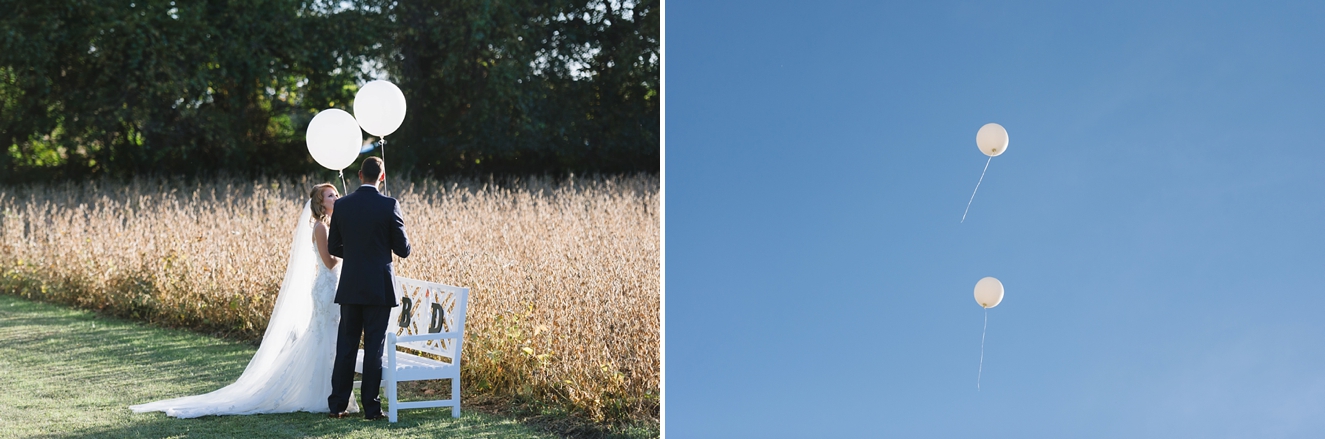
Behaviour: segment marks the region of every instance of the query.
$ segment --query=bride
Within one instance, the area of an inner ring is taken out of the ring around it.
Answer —
[[[314,187],[300,217],[293,239],[287,271],[260,346],[241,376],[232,384],[210,393],[158,401],[129,407],[136,413],[159,411],[177,418],[191,418],[209,415],[235,415],[302,411],[311,412],[329,412],[327,398],[331,393],[331,372],[334,360],[340,305],[333,303],[340,275],[340,259],[329,254],[327,243],[327,228],[338,194],[333,185],[325,182]],[[358,405],[351,403],[349,412],[358,412]]]

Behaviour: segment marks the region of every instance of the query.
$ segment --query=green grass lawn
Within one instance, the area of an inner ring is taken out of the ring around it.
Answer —
[[[134,415],[127,406],[168,398],[205,393],[227,385],[240,375],[256,347],[188,332],[153,328],[88,312],[0,295],[0,437],[96,437],[189,438],[238,437],[247,439],[298,437],[376,438],[391,437],[536,438],[553,437],[512,419],[465,409],[460,419],[451,418],[449,408],[401,411],[398,423],[364,421],[361,417],[333,420],[324,414],[302,413],[241,416],[211,416],[194,419],[174,419],[157,412]]]

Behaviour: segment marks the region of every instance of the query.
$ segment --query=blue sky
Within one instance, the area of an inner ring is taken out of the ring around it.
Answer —
[[[668,3],[666,432],[672,437],[1318,437],[1325,433],[1325,133],[1325,3],[1240,3],[726,2],[674,1]],[[974,145],[975,132],[988,121],[1005,125],[1012,140],[1006,153],[993,159],[965,223],[958,223],[986,159]],[[971,294],[983,276],[997,276],[1008,289],[1003,303],[990,311],[981,391],[975,388],[983,313]]]

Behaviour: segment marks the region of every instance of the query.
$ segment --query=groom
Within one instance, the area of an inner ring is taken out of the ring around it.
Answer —
[[[343,258],[343,267],[335,299],[341,309],[335,360],[331,375],[332,393],[327,399],[332,418],[346,418],[351,395],[356,357],[361,335],[364,348],[361,393],[365,417],[370,420],[384,419],[379,398],[384,342],[391,308],[397,306],[391,253],[405,259],[411,253],[398,200],[379,194],[378,185],[385,180],[383,160],[370,156],[363,162],[359,175],[362,185],[358,190],[336,201],[328,234],[328,245],[330,254]]]

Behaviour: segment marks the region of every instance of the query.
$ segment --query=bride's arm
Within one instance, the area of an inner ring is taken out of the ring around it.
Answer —
[[[328,268],[335,268],[340,259],[333,256],[329,253],[328,240],[328,231],[324,224],[320,222],[316,222],[314,226],[314,239],[318,250],[319,256]]]

